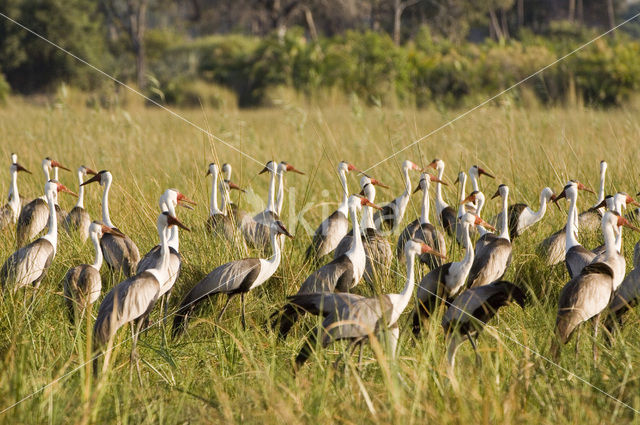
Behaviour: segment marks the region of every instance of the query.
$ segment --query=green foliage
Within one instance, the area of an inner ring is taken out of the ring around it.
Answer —
[[[0,22],[0,65],[12,87],[21,92],[32,92],[52,88],[60,82],[72,82],[75,86],[88,89],[102,83],[103,79],[85,65],[34,35],[2,18]],[[101,68],[107,56],[105,40],[101,17],[97,12],[97,3],[90,0],[0,0],[0,8],[18,21],[23,23],[31,29],[80,57]]]
[[[235,92],[240,106],[266,105],[270,88],[288,86],[312,99],[321,91],[336,89],[372,104],[398,104],[422,107],[434,104],[452,107],[474,104],[521,81],[592,38],[593,32],[571,24],[558,23],[550,26],[544,37],[522,32],[520,41],[453,44],[432,38],[428,27],[421,29],[414,41],[404,46],[396,46],[386,33],[349,31],[342,35],[311,42],[305,38],[301,29],[291,29],[283,38],[273,35],[260,40],[241,36],[212,37],[171,45],[153,64],[152,69],[164,88],[172,86],[179,90],[185,80],[200,79],[225,86]],[[576,100],[567,97],[578,97],[584,104],[608,106],[621,104],[640,83],[639,43],[622,38],[601,40],[529,79],[510,94],[516,102],[532,93],[542,103],[553,104]],[[160,44],[155,40],[153,52]]]
[[[3,74],[1,72],[0,75],[0,105],[5,104],[8,96],[9,96],[10,92],[10,87]]]

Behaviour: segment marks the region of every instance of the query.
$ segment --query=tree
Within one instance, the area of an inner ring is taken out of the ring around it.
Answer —
[[[420,2],[420,0],[394,0],[394,15],[393,38],[395,45],[400,45],[401,27],[401,19],[402,15],[406,8],[413,6]]]
[[[108,15],[110,19],[122,32],[126,33],[131,44],[131,47],[136,59],[136,81],[139,88],[144,88],[146,81],[146,60],[144,38],[147,25],[147,12],[149,4],[147,0],[103,0]]]

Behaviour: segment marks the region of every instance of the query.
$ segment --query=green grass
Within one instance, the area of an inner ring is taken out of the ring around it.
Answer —
[[[535,245],[562,224],[567,215],[551,207],[546,218],[515,243],[514,260],[506,277],[529,289],[532,302],[523,311],[515,306],[503,309],[478,341],[483,364],[478,368],[468,343],[457,353],[456,386],[447,378],[444,341],[438,319],[432,319],[420,340],[413,339],[404,315],[397,360],[390,360],[386,351],[365,346],[365,362],[359,373],[354,367],[356,356],[334,369],[333,362],[344,354],[345,343],[337,343],[313,356],[296,377],[292,372],[292,360],[300,347],[305,328],[299,325],[284,344],[266,326],[269,316],[312,270],[302,262],[310,237],[294,218],[307,203],[336,205],[340,194],[334,167],[343,158],[364,169],[456,116],[459,111],[366,109],[356,106],[324,109],[289,104],[279,109],[240,111],[233,110],[181,111],[184,115],[263,163],[272,158],[288,161],[308,174],[285,177],[291,198],[286,198],[283,217],[296,239],[287,242],[282,263],[274,278],[247,296],[248,330],[241,330],[239,300],[234,300],[221,323],[214,320],[224,299],[217,299],[201,309],[186,336],[172,341],[161,326],[154,326],[140,338],[142,387],[129,365],[130,331],[124,327],[118,334],[110,371],[95,382],[83,367],[0,416],[3,423],[288,423],[639,423],[633,412],[532,353],[548,354],[560,288],[569,279],[562,265],[549,271],[535,254]],[[194,231],[181,233],[182,273],[176,285],[170,310],[200,278],[220,264],[245,255],[204,232],[210,180],[204,177],[208,163],[216,158],[234,164],[234,181],[265,199],[268,181],[258,164],[157,109],[93,110],[75,106],[41,107],[14,98],[0,113],[0,155],[6,165],[0,169],[0,194],[7,194],[10,151],[35,175],[20,175],[19,184],[22,196],[40,196],[44,185],[39,161],[49,155],[75,170],[80,164],[111,171],[115,179],[110,200],[112,221],[138,244],[142,254],[156,244],[157,197],[168,187],[175,187],[199,203],[194,211],[178,209],[178,216]],[[481,186],[489,199],[500,182],[510,185],[511,202],[526,202],[536,207],[540,190],[547,185],[559,192],[567,179],[576,178],[597,189],[599,160],[608,160],[607,192],[623,190],[634,194],[638,189],[638,110],[632,109],[604,111],[575,109],[521,110],[504,105],[481,109],[369,172],[392,188],[378,191],[377,204],[390,200],[402,190],[400,163],[406,158],[425,165],[435,157],[446,160],[445,178],[452,183],[458,170],[477,163],[497,177],[495,181],[482,177]],[[33,301],[31,289],[5,297],[0,306],[0,410],[85,363],[85,324],[76,328],[68,324],[60,281],[69,267],[92,260],[91,243],[82,246],[61,232],[58,254]],[[626,326],[610,348],[600,337],[600,361],[594,365],[591,354],[591,326],[584,326],[577,357],[572,342],[563,350],[559,365],[640,410],[638,315],[631,313]],[[91,184],[85,202],[93,218],[100,218],[100,189]],[[0,232],[0,261],[14,251],[14,231]],[[400,291],[403,278],[390,272],[378,285],[382,292]],[[315,229],[322,217],[322,207],[313,207],[303,216]],[[632,248],[639,236],[625,232],[625,253],[630,268]],[[61,172],[61,182],[76,191],[75,173]],[[404,224],[419,214],[418,195],[413,198]],[[592,205],[596,197],[581,193],[580,210]],[[497,213],[498,202],[489,200],[485,219]],[[75,200],[62,194],[61,206],[69,211]],[[250,208],[247,196],[232,195],[243,208]],[[113,285],[105,267],[103,276],[105,291]],[[448,188],[444,196],[454,205],[455,192]],[[357,177],[349,176],[350,190],[357,191]],[[161,318],[159,308],[152,313],[152,324]],[[460,259],[459,249],[452,251],[450,259]],[[584,244],[592,248],[598,241],[593,237]],[[393,269],[404,275],[403,266],[394,263]],[[372,294],[364,283],[357,291]]]

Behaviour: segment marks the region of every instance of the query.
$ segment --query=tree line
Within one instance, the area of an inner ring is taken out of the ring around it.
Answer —
[[[226,85],[235,92],[242,106],[262,103],[266,87],[283,84],[309,94],[320,88],[337,87],[375,103],[390,98],[419,105],[435,100],[450,104],[511,82],[510,78],[473,75],[491,67],[491,60],[510,60],[515,79],[541,57],[552,59],[564,49],[614,25],[616,21],[636,11],[626,0],[359,0],[99,0],[0,0],[0,11],[120,79],[133,82],[163,102],[191,97],[183,81],[196,79]],[[15,93],[35,93],[50,90],[63,81],[90,91],[105,85],[104,80],[48,44],[3,18],[0,22],[0,94],[11,88]],[[589,103],[618,104],[637,83],[613,63],[591,58],[591,71],[610,76],[611,87],[596,91],[579,72],[539,81],[533,90],[541,100],[558,99],[575,90]],[[618,43],[633,51],[636,23],[621,40],[607,40],[607,48],[615,49]],[[347,51],[356,56],[331,63]],[[532,48],[539,56],[531,58]]]

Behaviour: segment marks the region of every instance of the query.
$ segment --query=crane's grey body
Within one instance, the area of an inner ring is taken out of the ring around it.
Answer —
[[[569,249],[566,253],[565,258],[565,264],[570,277],[571,278],[578,276],[583,269],[589,264],[590,264],[597,255],[593,252],[588,250],[581,245],[575,245]]]
[[[349,221],[347,217],[343,212],[336,210],[322,222],[315,232],[311,244],[307,249],[306,256],[308,258],[315,255],[316,258],[320,258],[330,253],[336,249],[343,237],[347,234],[349,226]]]
[[[71,268],[65,276],[63,283],[63,288],[65,300],[69,310],[70,316],[73,320],[74,314],[74,309],[77,308],[82,311],[97,301],[101,293],[102,286],[100,272],[94,267],[87,264],[82,265]]]
[[[443,234],[430,223],[420,223],[420,219],[416,219],[407,226],[399,236],[396,248],[396,256],[400,261],[404,261],[404,246],[408,240],[415,239],[422,241],[442,254],[446,256],[447,252],[446,247],[446,242]],[[422,254],[419,256],[421,263],[426,264],[431,270],[442,265],[442,258],[429,254]]]
[[[110,269],[116,272],[121,272],[125,276],[132,276],[136,269],[137,265],[140,260],[140,254],[137,246],[128,236],[120,237],[109,234],[105,234],[100,241],[100,245],[106,262]],[[113,229],[119,231],[116,227]]]
[[[366,258],[364,277],[367,282],[372,283],[378,277],[387,274],[393,259],[393,255],[390,243],[385,238],[378,234],[377,229],[369,228],[363,230],[361,236]],[[341,257],[349,251],[352,243],[353,236],[352,231],[340,241],[334,252],[334,259]]]
[[[563,228],[557,231],[545,239],[539,244],[538,249],[540,254],[545,260],[546,265],[551,266],[555,265],[561,262],[565,259],[566,243],[566,234],[564,226]]]
[[[486,238],[486,244],[479,249],[476,245],[475,259],[468,277],[467,286],[472,288],[485,285],[498,280],[502,278],[511,262],[512,258],[512,246],[510,241],[506,239],[497,237]]]
[[[169,281],[161,283],[160,296],[170,292],[179,276],[181,269],[181,255],[173,247],[169,247],[169,262],[168,266],[169,274]],[[162,263],[161,247],[160,245],[156,245],[137,263],[136,274],[139,274],[146,270],[153,269],[160,267]]]
[[[447,355],[449,363],[453,368],[455,361],[455,355],[458,348],[464,341],[466,337],[471,341],[475,349],[475,344],[472,339],[482,330],[486,323],[496,315],[499,308],[511,302],[515,302],[523,308],[525,301],[525,296],[522,290],[510,282],[504,281],[497,281],[487,285],[469,289],[458,296],[447,309],[443,315],[442,324],[448,343]]]
[[[230,297],[239,293],[248,292],[260,274],[261,268],[261,261],[257,258],[250,258],[233,261],[217,267],[191,289],[184,298],[174,319],[173,328],[173,332],[174,336],[180,333],[186,328],[189,317],[197,305],[211,296],[220,293],[228,295]]]
[[[19,216],[16,229],[16,242],[18,247],[23,246],[36,237],[40,232],[46,228],[49,215],[47,203],[43,198],[37,198],[32,201],[23,207]]]
[[[142,273],[129,278],[116,285],[105,297],[100,306],[94,328],[94,339],[98,346],[105,345],[118,329],[127,323],[142,319],[152,310],[158,297],[160,284],[152,272],[146,271]]]
[[[91,219],[88,213],[85,209],[81,207],[75,206],[69,213],[65,219],[63,224],[66,231],[70,234],[77,232],[81,240],[84,241],[88,238],[89,234],[89,227],[91,223]]]
[[[41,238],[19,249],[9,256],[0,270],[0,278],[4,289],[10,288],[16,290],[30,284],[37,288],[50,266],[55,255],[55,249],[49,240]]]
[[[608,306],[608,310],[615,319],[620,322],[624,314],[631,308],[637,305],[640,300],[640,268],[636,267],[627,275],[615,292]],[[607,327],[611,329],[611,318],[608,322]]]

